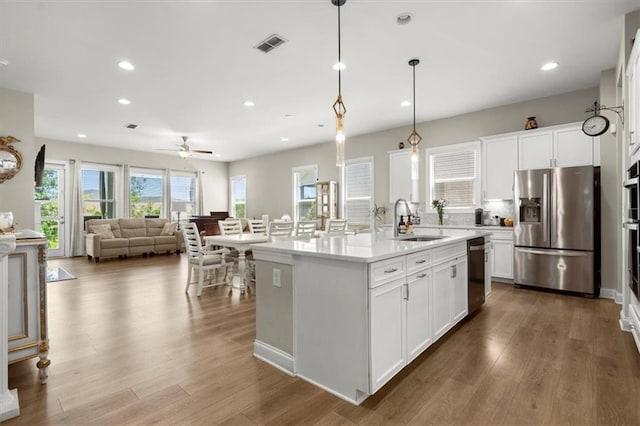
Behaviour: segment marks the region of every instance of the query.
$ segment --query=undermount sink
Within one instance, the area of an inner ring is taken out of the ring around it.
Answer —
[[[438,240],[446,237],[442,236],[414,236],[412,237],[404,237],[398,238],[403,241],[422,242],[424,242]]]

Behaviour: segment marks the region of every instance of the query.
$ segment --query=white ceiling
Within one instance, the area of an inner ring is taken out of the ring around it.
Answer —
[[[182,135],[187,135],[192,149],[212,150],[220,157],[208,156],[218,161],[231,161],[275,151],[332,140],[336,125],[331,107],[337,95],[337,72],[331,68],[337,60],[337,8],[327,0],[123,1],[0,1],[0,57],[10,61],[8,66],[0,68],[0,87],[35,93],[35,134],[40,137],[149,151],[176,147]],[[406,63],[413,57],[422,60],[416,69],[416,114],[419,122],[599,85],[599,72],[616,66],[624,14],[640,7],[640,0],[493,0],[403,1],[349,0],[342,8],[342,58],[347,67],[342,74],[343,95],[346,106],[345,129],[346,137],[411,124],[413,111],[399,103],[411,98],[411,67]],[[252,48],[274,32],[289,41],[266,55]],[[394,18],[405,11],[414,14],[412,23],[398,26]],[[116,64],[125,58],[137,66],[134,72],[121,71]],[[553,59],[561,64],[555,71],[543,72],[539,66]],[[128,98],[132,103],[126,106],[117,103],[117,98]],[[137,131],[124,128],[127,123],[139,124]],[[249,99],[257,104],[249,109],[242,104]],[[85,140],[78,139],[77,133],[88,134]]]

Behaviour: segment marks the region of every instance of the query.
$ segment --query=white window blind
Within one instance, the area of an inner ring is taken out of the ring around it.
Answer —
[[[373,205],[373,163],[371,158],[366,159],[350,160],[345,163],[345,215],[350,224],[365,225],[369,225],[371,220],[371,212]]]
[[[438,199],[445,199],[448,203],[448,207],[475,207],[477,158],[476,150],[470,147],[466,149],[457,149],[449,151],[430,154],[431,172],[431,200]]]

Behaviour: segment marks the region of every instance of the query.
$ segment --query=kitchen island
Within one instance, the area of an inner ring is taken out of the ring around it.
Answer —
[[[481,230],[417,241],[390,238],[382,233],[283,240],[252,246],[256,265],[256,339],[253,355],[294,376],[298,376],[353,404],[359,404],[376,391],[440,337],[467,315],[467,240],[491,234]]]

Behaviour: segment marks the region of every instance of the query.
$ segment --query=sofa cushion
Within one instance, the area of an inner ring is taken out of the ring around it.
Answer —
[[[116,248],[127,247],[129,246],[129,240],[124,238],[115,238],[111,239],[103,239],[101,242],[101,248],[104,249]]]
[[[169,223],[168,219],[162,218],[154,218],[152,219],[145,219],[146,228],[147,236],[156,236],[161,235],[162,230],[165,224]]]
[[[160,236],[173,236],[175,232],[177,227],[177,223],[165,223],[160,233]]]
[[[148,237],[144,236],[146,237],[129,237],[129,247],[135,247],[146,246],[153,247],[154,243],[154,237]]]
[[[86,230],[89,232],[91,226],[106,224],[110,225],[112,233],[113,233],[115,238],[122,238],[120,231],[120,227],[118,219],[91,219],[86,221],[85,226],[86,224]]]
[[[111,239],[116,238],[111,230],[111,228],[110,224],[99,224],[101,225],[97,225],[89,226],[89,231],[90,233],[94,233],[98,235],[104,239]]]
[[[155,246],[162,245],[173,244],[177,244],[177,238],[174,234],[170,236],[157,236],[153,237],[154,241]]]
[[[146,237],[146,224],[145,219],[131,218],[126,219],[120,219],[118,220],[120,227],[121,236],[124,238],[139,237]]]

